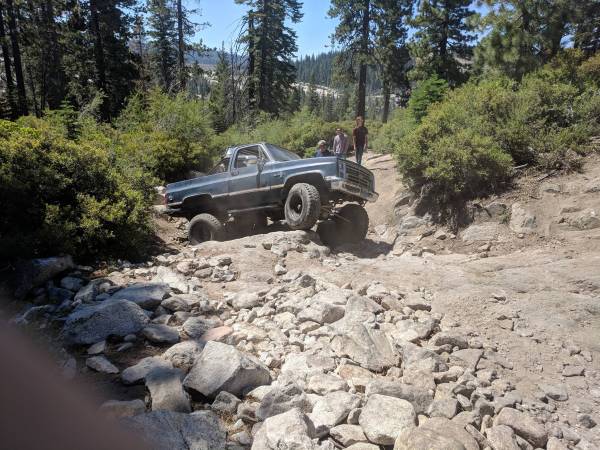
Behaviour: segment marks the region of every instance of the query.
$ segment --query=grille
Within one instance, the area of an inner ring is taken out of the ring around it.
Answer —
[[[346,176],[349,181],[358,185],[365,189],[373,190],[373,175],[366,169],[360,166],[352,164],[347,163],[346,172]]]

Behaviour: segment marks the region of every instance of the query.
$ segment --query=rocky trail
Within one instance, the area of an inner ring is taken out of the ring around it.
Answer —
[[[29,267],[21,281],[21,300],[5,301],[4,320],[33,331],[43,331],[67,380],[85,380],[101,399],[99,409],[125,427],[145,434],[152,449],[243,449],[464,450],[600,449],[600,345],[600,159],[589,158],[582,173],[541,178],[540,173],[521,176],[511,192],[472,205],[473,223],[456,234],[412,213],[412,198],[403,191],[390,156],[368,155],[366,162],[376,175],[380,201],[368,207],[372,226],[366,242],[331,249],[321,244],[317,233],[293,231],[272,224],[268,233],[190,247],[182,243],[180,222],[160,222],[161,240],[171,249],[142,263],[99,268],[77,266],[68,258],[53,258]]]

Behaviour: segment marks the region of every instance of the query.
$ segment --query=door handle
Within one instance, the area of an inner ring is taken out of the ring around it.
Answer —
[[[276,178],[282,178],[283,175],[281,174],[273,174],[273,177]]]

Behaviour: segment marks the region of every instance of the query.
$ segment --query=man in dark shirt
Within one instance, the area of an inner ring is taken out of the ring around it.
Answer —
[[[353,143],[355,151],[356,158],[356,162],[361,165],[363,153],[368,147],[368,129],[364,125],[364,120],[362,116],[358,116],[356,119],[356,126],[353,130]]]

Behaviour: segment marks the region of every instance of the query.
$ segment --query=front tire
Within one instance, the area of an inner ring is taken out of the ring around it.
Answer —
[[[290,190],[287,196],[284,212],[286,221],[289,227],[293,230],[308,230],[312,228],[318,220],[321,208],[321,203],[319,191],[315,186],[305,183],[300,183],[294,185]]]
[[[356,243],[364,240],[367,234],[369,225],[369,218],[365,209],[361,206],[357,204],[345,204],[334,217],[334,220],[340,233],[340,237],[343,242]]]
[[[203,213],[195,216],[188,224],[188,239],[191,245],[197,245],[204,242],[211,241],[219,241],[224,239],[224,231],[223,226],[219,220],[214,216],[210,214]]]

